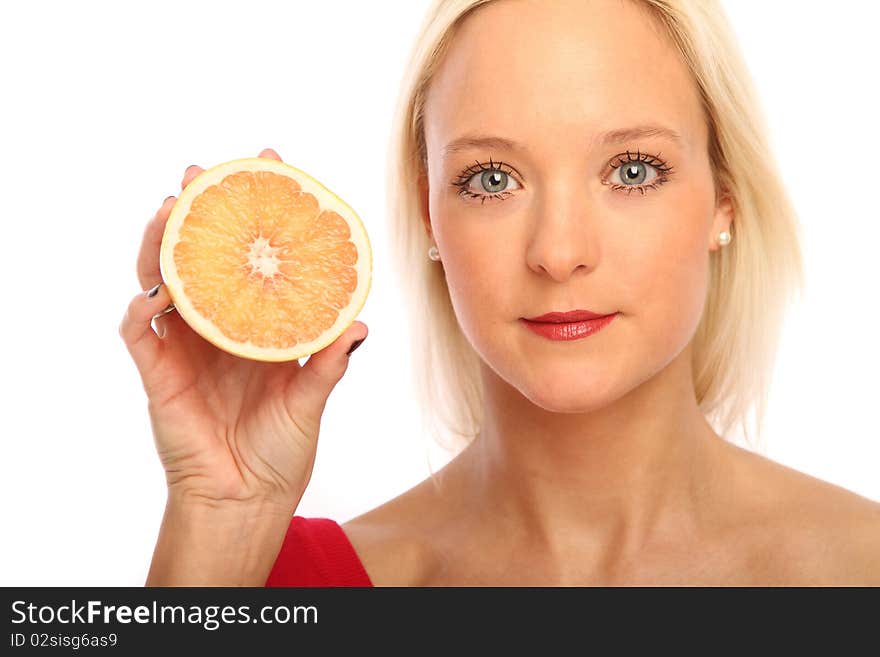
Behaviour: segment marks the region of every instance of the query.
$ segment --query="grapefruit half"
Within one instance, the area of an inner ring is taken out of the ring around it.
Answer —
[[[371,285],[372,252],[366,229],[354,209],[314,178],[287,163],[267,158],[242,158],[217,165],[198,174],[179,195],[167,221],[160,249],[160,271],[178,313],[194,331],[222,350],[244,358],[262,361],[290,361],[310,355],[330,344],[350,326],[365,303]]]

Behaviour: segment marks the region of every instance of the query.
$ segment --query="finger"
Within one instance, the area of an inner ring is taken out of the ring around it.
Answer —
[[[138,259],[138,278],[142,289],[149,289],[161,281],[159,258],[161,243],[168,218],[176,201],[176,197],[170,195],[165,200],[157,213],[147,226],[145,230]],[[185,171],[181,184],[183,190],[198,175],[205,170],[197,165],[190,165]]]
[[[267,148],[262,150],[258,156],[260,158],[274,159],[279,161],[283,161],[282,160],[281,156],[274,150],[270,148]]]
[[[291,405],[304,404],[299,412],[308,414],[321,413],[329,395],[346,372],[350,358],[349,351],[355,342],[364,340],[368,334],[367,324],[356,320],[344,333],[332,343],[320,351],[310,356],[308,362],[302,367],[301,376],[296,378],[291,397]]]
[[[190,165],[185,171],[183,178],[181,182],[181,190],[185,189],[194,178],[205,170],[197,165]]]
[[[159,264],[161,243],[167,220],[176,201],[176,197],[169,195],[162,204],[153,219],[149,221],[145,229],[137,261],[137,274],[141,289],[147,290],[162,281]]]
[[[149,380],[150,374],[158,359],[159,353],[163,345],[161,339],[152,328],[151,324],[153,316],[163,310],[171,301],[164,284],[160,284],[153,297],[149,297],[150,290],[137,295],[130,303],[123,319],[119,327],[119,333],[134,361],[145,383]]]

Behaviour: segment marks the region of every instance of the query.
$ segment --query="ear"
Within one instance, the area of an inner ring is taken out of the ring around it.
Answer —
[[[713,220],[709,237],[709,251],[715,251],[721,248],[717,241],[718,235],[723,231],[732,232],[732,227],[735,217],[735,206],[733,197],[727,192],[720,194],[717,201]]]
[[[429,239],[433,239],[430,217],[429,206],[429,187],[427,175],[423,170],[419,176],[418,180],[419,196],[420,202],[419,206],[420,212],[420,217],[423,223]]]

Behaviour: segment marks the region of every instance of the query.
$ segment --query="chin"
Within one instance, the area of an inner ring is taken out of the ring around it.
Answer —
[[[579,414],[588,413],[602,408],[613,402],[619,396],[614,394],[608,382],[603,383],[593,382],[587,378],[574,382],[567,378],[559,378],[539,383],[531,384],[528,388],[518,387],[519,391],[533,404],[549,412],[558,413],[575,413]]]

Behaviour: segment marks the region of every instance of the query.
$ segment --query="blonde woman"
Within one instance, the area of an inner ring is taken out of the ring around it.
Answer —
[[[174,312],[157,318],[158,336],[149,320],[170,302],[158,275],[158,237],[173,203],[169,198],[147,230],[139,264],[142,286],[155,292],[135,298],[120,329],[144,380],[158,449],[168,475],[169,497],[147,584],[354,585],[773,585],[880,584],[880,504],[770,461],[733,443],[735,432],[756,441],[784,310],[802,284],[797,221],[773,160],[752,86],[721,8],[711,0],[439,0],[431,6],[411,57],[395,119],[389,175],[390,224],[401,280],[407,282],[421,397],[432,433],[461,451],[442,470],[397,498],[345,523],[293,515],[310,477],[324,402],[346,370],[351,346],[367,336],[361,321],[303,366],[237,361],[198,339]],[[188,169],[184,187],[200,169]]]

